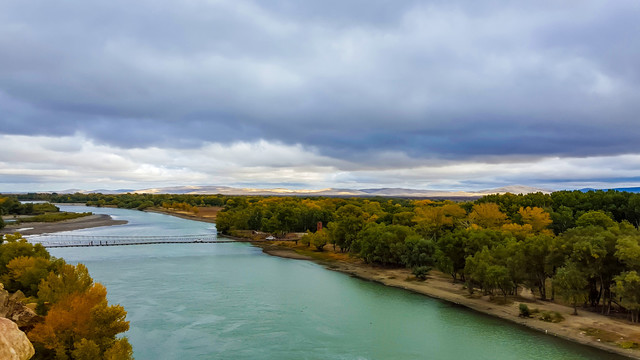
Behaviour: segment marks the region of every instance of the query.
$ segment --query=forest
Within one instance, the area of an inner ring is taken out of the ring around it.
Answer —
[[[580,307],[610,315],[624,315],[638,323],[640,314],[640,194],[615,191],[560,191],[549,194],[537,193],[522,195],[509,194],[485,196],[474,201],[456,202],[448,200],[423,199],[310,197],[274,197],[207,195],[168,195],[131,194],[119,195],[85,194],[21,194],[19,200],[45,200],[55,202],[82,202],[92,205],[145,209],[149,207],[181,204],[196,208],[200,206],[223,206],[217,217],[217,230],[224,234],[237,234],[240,229],[268,233],[280,237],[292,232],[307,233],[301,241],[319,251],[335,251],[349,254],[371,264],[388,267],[407,267],[419,278],[424,278],[431,269],[436,269],[451,276],[452,281],[463,282],[469,291],[506,297],[517,293],[518,288],[530,287],[541,300],[560,298],[576,310]]]
[[[309,232],[301,241],[322,251],[328,246],[330,250],[350,253],[368,263],[391,267],[403,266],[412,269],[417,278],[424,278],[428,271],[434,268],[450,275],[453,281],[464,281],[469,291],[506,296],[516,294],[518,287],[530,287],[541,300],[554,299],[559,296],[576,311],[579,305],[604,314],[623,313],[637,323],[640,310],[640,202],[640,194],[611,191],[563,191],[550,194],[537,193],[524,195],[507,194],[486,196],[472,202],[397,199],[283,198],[235,198],[227,200],[223,211],[218,214],[217,228],[225,234],[241,228],[283,235],[288,232]],[[322,230],[316,231],[318,221],[324,225]]]

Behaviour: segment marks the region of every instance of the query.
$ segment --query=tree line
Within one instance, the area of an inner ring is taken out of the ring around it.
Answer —
[[[289,232],[309,232],[301,241],[322,251],[327,246],[334,251],[349,253],[369,263],[384,266],[409,268],[421,279],[432,267],[451,275],[453,281],[463,281],[469,290],[506,297],[517,293],[519,287],[531,288],[539,298],[554,300],[558,294],[577,309],[580,304],[609,315],[613,310],[627,312],[633,321],[637,321],[640,313],[640,233],[637,227],[640,222],[640,195],[610,191],[575,192],[565,191],[550,194],[506,195],[489,195],[472,202],[457,203],[450,201],[414,200],[403,199],[242,197],[229,199],[217,219],[218,231],[231,234],[236,230],[255,230],[279,235]],[[324,225],[322,230],[316,231],[318,221]]]
[[[33,215],[28,218],[21,218],[18,222],[41,221],[46,222],[63,220],[90,215],[90,213],[84,213],[80,214],[74,213],[64,213],[60,212],[58,207],[50,203],[23,203],[18,200],[16,196],[0,196],[0,229],[4,228],[6,224],[5,223],[1,216],[8,215]]]
[[[183,204],[193,206],[223,206],[230,197],[223,195],[193,195],[171,194],[135,194],[131,193],[121,194],[110,194],[92,193],[88,194],[80,193],[69,194],[47,193],[29,193],[25,194],[11,195],[14,199],[22,201],[45,201],[53,203],[83,203],[87,205],[100,207],[105,206],[111,206],[121,208],[143,210],[150,207],[161,207],[165,204]]]

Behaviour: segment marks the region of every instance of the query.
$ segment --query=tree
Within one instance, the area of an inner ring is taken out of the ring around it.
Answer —
[[[349,204],[339,208],[335,213],[333,225],[331,227],[331,235],[334,242],[340,247],[342,252],[348,252],[359,233],[363,228],[366,222],[365,214],[361,208],[354,205]]]
[[[318,251],[323,251],[324,247],[329,241],[329,236],[328,232],[323,230],[320,230],[313,234],[312,244],[316,247],[317,252]]]
[[[616,246],[616,251],[615,255],[629,267],[631,268],[640,270],[640,236],[623,236],[618,239]]]
[[[82,339],[74,344],[75,349],[72,352],[72,358],[75,360],[90,360],[99,359],[101,356],[100,348],[93,340]]]
[[[376,263],[385,266],[395,266],[402,265],[405,251],[405,240],[408,236],[416,234],[410,228],[398,225],[390,225],[370,223],[359,233],[356,243],[354,245],[353,251],[357,252],[364,261],[368,263]]]
[[[104,360],[120,360],[133,359],[133,352],[132,347],[126,338],[120,338],[122,339],[117,339],[111,347],[105,351],[104,356]]]
[[[520,215],[523,223],[531,226],[534,233],[548,232],[547,228],[552,222],[550,215],[541,208],[537,207],[520,207],[518,212]]]
[[[562,233],[567,230],[573,227],[575,223],[574,214],[572,209],[568,207],[563,205],[558,207],[558,209],[550,214],[552,221],[551,227],[556,235]]]
[[[50,260],[39,257],[31,257],[21,256],[11,260],[7,266],[7,271],[4,275],[0,276],[0,280],[8,291],[13,292],[20,290],[27,296],[36,296],[38,292],[38,287],[41,281],[49,275],[50,267]]]
[[[579,227],[595,226],[600,228],[607,229],[616,225],[615,221],[609,216],[602,211],[589,211],[579,217],[576,221],[576,226]]]
[[[48,259],[51,257],[44,247],[40,244],[35,245],[28,243],[26,239],[22,238],[22,234],[17,233],[13,234],[4,234],[4,241],[0,246],[0,274],[6,273],[7,269],[6,267],[9,262],[15,258],[23,256],[26,257],[38,257]]]
[[[91,288],[93,281],[88,272],[87,267],[80,263],[76,266],[64,264],[57,274],[53,272],[49,273],[46,279],[42,281],[39,287],[38,296],[41,301],[45,302],[56,303],[71,295],[84,293]]]
[[[566,265],[558,270],[554,278],[554,284],[563,298],[571,303],[574,309],[574,315],[577,315],[577,303],[585,298],[585,289],[588,283],[586,275],[578,269],[575,263],[569,261]]]
[[[465,210],[456,204],[446,204],[442,206],[434,206],[428,205],[417,207],[415,209],[415,216],[412,221],[416,223],[417,231],[424,236],[437,238],[443,229],[449,229],[453,228],[457,220],[464,217],[466,214]]]
[[[537,288],[542,300],[546,300],[546,281],[553,273],[553,268],[550,264],[550,257],[552,253],[554,238],[547,235],[528,236],[519,243],[518,249],[522,254],[521,258],[523,261],[523,269],[525,276],[525,284],[532,288]]]
[[[498,228],[507,222],[507,216],[501,212],[497,204],[493,203],[481,203],[473,206],[472,211],[469,215],[471,222],[483,228],[491,229],[492,228]]]
[[[96,359],[96,346],[102,355],[117,344],[116,335],[129,329],[129,322],[125,321],[126,313],[121,306],[109,306],[106,297],[106,288],[97,282],[86,291],[72,293],[53,305],[42,323],[37,324],[27,335],[34,344],[38,352],[45,356],[55,357],[59,359],[75,359],[79,355],[78,359],[91,358]],[[119,343],[118,348],[124,345]]]
[[[427,267],[431,267],[434,265],[435,259],[434,259],[436,251],[435,243],[431,240],[425,239],[418,235],[409,235],[404,239],[405,251],[402,258],[403,264],[409,268]]]
[[[315,246],[317,251],[323,251],[324,247],[330,240],[329,235],[329,231],[320,230],[315,233],[311,233],[309,230],[301,239],[301,243],[307,246],[311,245]]]
[[[510,276],[509,271],[505,266],[499,265],[492,265],[487,268],[486,273],[486,280],[490,287],[493,289],[497,288],[501,290],[506,301],[508,293],[513,289],[515,285]]]
[[[510,223],[502,225],[501,230],[503,232],[509,233],[519,240],[524,240],[528,236],[534,233],[533,228],[530,224],[526,224],[522,225],[515,223]]]
[[[464,281],[464,272],[462,271],[465,267],[465,258],[466,256],[465,247],[470,231],[461,229],[447,233],[442,237],[438,239],[436,243],[437,247],[436,252],[436,267],[440,270],[451,275],[455,283],[459,275],[461,275]]]
[[[615,284],[616,282],[615,290],[616,294],[620,296],[623,307],[624,306],[631,311],[631,322],[639,322],[640,304],[640,277],[636,271],[622,272],[620,275],[615,277]]]

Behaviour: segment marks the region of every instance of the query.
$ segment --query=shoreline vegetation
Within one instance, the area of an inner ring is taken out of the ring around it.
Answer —
[[[549,335],[587,346],[594,347],[615,354],[631,358],[640,359],[640,350],[620,347],[619,343],[631,343],[640,341],[640,327],[625,320],[617,319],[582,310],[578,316],[572,316],[573,309],[569,306],[537,299],[529,289],[521,288],[518,296],[509,296],[506,302],[499,296],[489,296],[478,293],[470,295],[461,282],[452,283],[451,276],[432,270],[424,281],[418,280],[412,273],[411,269],[401,268],[387,268],[369,264],[346,253],[315,250],[303,243],[277,241],[254,241],[253,245],[261,248],[264,253],[273,256],[291,259],[312,261],[330,270],[340,272],[367,281],[371,281],[387,286],[398,288],[465,307],[486,315],[503,319]],[[148,209],[147,211],[156,212],[196,221],[215,222],[215,217],[202,217],[197,213],[186,214],[182,212],[168,209]],[[235,232],[235,235],[221,234],[221,236],[239,240],[245,240],[250,237],[259,238],[261,234],[250,232]],[[565,319],[557,323],[541,320],[542,314],[555,314],[560,313]],[[525,304],[537,314],[527,318],[520,316],[520,304]]]
[[[389,286],[401,288],[454,303],[552,335],[632,358],[640,357],[640,194],[614,191],[562,191],[550,193],[488,195],[472,202],[455,202],[444,200],[388,198],[270,197],[251,196],[150,194],[103,195],[99,194],[24,194],[20,200],[40,200],[156,211],[193,220],[215,222],[219,233],[234,238],[250,239],[267,254],[314,261],[328,268]],[[203,209],[212,212],[206,217],[200,213]],[[290,240],[271,243],[264,240]]]

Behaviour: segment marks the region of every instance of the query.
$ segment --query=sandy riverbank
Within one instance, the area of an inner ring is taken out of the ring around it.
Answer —
[[[217,214],[218,211],[223,208],[217,207],[199,207],[199,212],[196,214],[189,212],[176,210],[172,210],[164,208],[155,207],[146,209],[143,211],[165,214],[174,216],[185,219],[198,221],[210,223],[215,223]]]
[[[76,230],[90,228],[106,226],[121,225],[129,222],[125,220],[114,220],[111,216],[104,214],[95,214],[79,218],[56,222],[33,222],[18,224],[8,224],[4,229],[0,230],[0,234],[19,232],[23,235],[35,235],[47,233],[51,233]]]
[[[573,308],[549,302],[539,301],[530,296],[510,298],[506,305],[501,304],[502,297],[490,298],[479,294],[469,295],[468,291],[460,284],[453,284],[451,277],[433,270],[426,281],[417,281],[408,269],[390,269],[371,266],[356,259],[340,260],[307,255],[307,251],[297,251],[291,247],[265,243],[256,245],[261,247],[265,253],[276,256],[295,259],[315,261],[331,270],[342,272],[363,279],[415,292],[420,294],[454,303],[489,315],[494,316],[564,339],[632,358],[640,359],[640,349],[625,349],[613,342],[640,342],[640,327],[624,320],[620,320],[579,309],[579,316],[572,316]],[[526,303],[530,309],[559,312],[566,320],[558,323],[545,322],[536,318],[523,318],[519,316],[519,303]],[[585,329],[598,335],[590,336]]]

